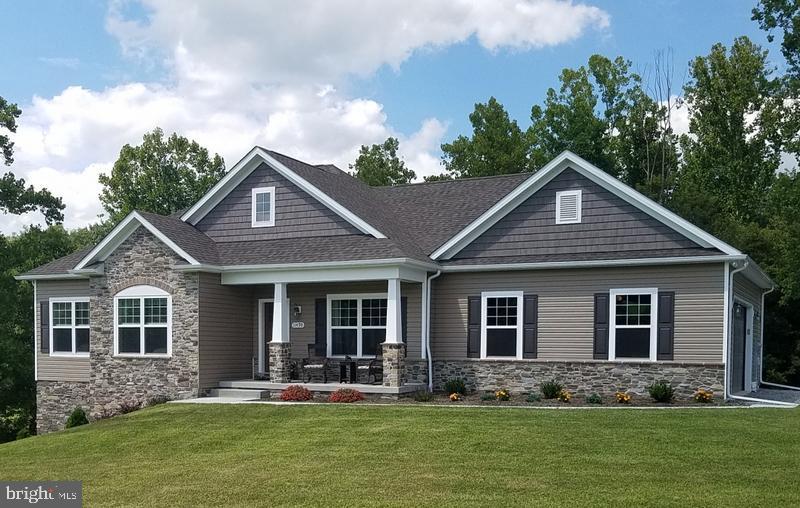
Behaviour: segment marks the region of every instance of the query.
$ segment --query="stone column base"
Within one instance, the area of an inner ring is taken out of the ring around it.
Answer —
[[[382,343],[383,373],[383,386],[398,387],[404,384],[405,380],[405,367],[406,345],[402,343]]]
[[[287,342],[271,342],[268,344],[269,354],[269,374],[271,382],[286,383],[291,381],[291,372],[290,355],[291,345]]]

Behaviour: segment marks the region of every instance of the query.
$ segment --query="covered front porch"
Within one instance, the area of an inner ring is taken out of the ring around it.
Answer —
[[[417,391],[427,386],[427,377],[420,375],[427,356],[424,340],[427,308],[427,271],[420,267],[413,268],[395,265],[354,269],[332,268],[325,270],[257,270],[241,273],[202,274],[200,295],[200,369],[201,389],[210,394],[234,393],[239,390],[276,392],[292,384],[302,384],[315,392],[329,392],[344,387],[354,388],[366,394],[396,395]],[[255,395],[246,391],[241,395]]]
[[[406,383],[399,386],[385,386],[381,384],[347,383],[332,382],[328,383],[317,383],[293,382],[281,383],[262,380],[233,380],[229,381],[221,381],[218,387],[210,390],[208,395],[212,397],[233,398],[244,400],[257,400],[269,398],[292,385],[300,385],[315,393],[326,394],[345,388],[354,389],[366,395],[383,396],[395,396],[409,394],[426,389],[426,384],[413,382]]]

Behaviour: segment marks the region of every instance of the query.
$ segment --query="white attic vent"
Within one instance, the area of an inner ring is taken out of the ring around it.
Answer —
[[[582,190],[570,190],[568,191],[561,191],[556,193],[556,224],[569,224],[581,222],[581,214]]]

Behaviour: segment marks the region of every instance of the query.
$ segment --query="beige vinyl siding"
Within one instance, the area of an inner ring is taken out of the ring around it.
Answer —
[[[308,353],[308,345],[315,342],[315,299],[320,298],[326,298],[328,294],[339,294],[386,293],[388,284],[385,280],[370,282],[303,284],[288,284],[287,293],[292,309],[296,304],[302,306],[302,315],[298,317],[291,316],[291,321],[300,321],[304,323],[304,328],[296,329],[290,327],[291,354],[293,358],[305,358]],[[407,297],[407,317],[407,357],[411,359],[421,358],[421,283],[405,283],[401,284],[401,297]],[[273,298],[273,286],[259,286],[254,297],[253,309],[257,309],[257,299],[262,298]],[[254,336],[253,349],[255,355],[258,350],[258,315],[256,310],[253,321],[253,332]]]
[[[431,344],[433,359],[462,359],[467,357],[467,297],[480,295],[481,291],[518,290],[539,296],[538,357],[542,360],[593,360],[594,294],[616,288],[657,288],[661,291],[675,291],[675,361],[722,362],[724,307],[724,270],[722,264],[698,264],[665,266],[465,273],[447,273],[432,282],[432,303]]]
[[[733,288],[734,298],[753,306],[752,339],[752,366],[751,373],[752,375],[751,382],[759,382],[761,378],[762,359],[760,358],[761,354],[761,323],[763,312],[761,305],[761,298],[763,290],[753,283],[744,277],[741,273],[734,274],[734,284]]]
[[[61,381],[88,382],[90,378],[90,362],[88,357],[76,357],[52,356],[41,352],[41,340],[49,341],[50,337],[41,337],[41,302],[49,302],[49,298],[84,297],[89,297],[91,293],[88,279],[74,279],[72,280],[46,281],[42,280],[37,281],[37,296],[35,328],[38,380],[45,381]],[[95,323],[91,323],[90,342],[94,340]],[[90,309],[94,302],[90,302]]]
[[[251,377],[253,353],[252,347],[253,297],[253,289],[249,286],[230,286],[220,285],[220,274],[201,273],[199,291],[199,381],[201,389],[216,386],[220,380],[246,379]]]

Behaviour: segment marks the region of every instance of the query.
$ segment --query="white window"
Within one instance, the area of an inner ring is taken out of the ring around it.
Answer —
[[[366,295],[328,295],[328,337],[327,355],[333,357],[374,357],[378,352],[386,338],[387,308],[387,294],[368,294]]]
[[[81,356],[88,356],[89,352],[90,323],[89,316],[89,298],[52,298],[49,300],[50,306],[50,356],[70,355]]]
[[[134,286],[119,292],[114,298],[114,321],[115,355],[121,356],[150,357],[167,357],[171,355],[172,349],[171,339],[172,327],[172,307],[171,296],[159,288],[148,286]]]
[[[523,313],[523,292],[518,291],[510,292],[483,292],[481,296],[481,358],[514,358],[521,359],[523,350],[523,329],[522,325]]]
[[[275,187],[264,187],[262,188],[256,188],[252,189],[252,227],[270,227],[275,225]]]
[[[570,190],[568,191],[561,191],[556,193],[556,224],[569,224],[581,222],[582,206],[582,190]]]
[[[653,287],[643,289],[611,289],[610,294],[610,316],[609,359],[614,360],[646,360],[655,361],[657,349],[657,335],[656,322],[658,298],[658,290]]]

